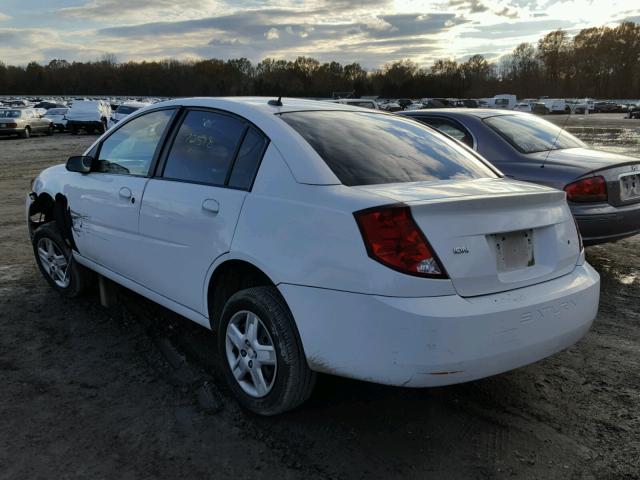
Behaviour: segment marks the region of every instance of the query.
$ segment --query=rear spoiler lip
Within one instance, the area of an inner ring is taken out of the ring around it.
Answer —
[[[638,159],[620,163],[612,164],[604,166],[591,170],[576,178],[576,180],[588,177],[603,171],[608,170],[634,165],[638,165],[637,173],[640,174],[640,158]]]
[[[489,195],[485,194],[469,195],[453,197],[431,199],[413,200],[403,201],[408,206],[414,206],[436,204],[442,204],[463,203],[477,201],[498,201],[508,197],[522,198],[523,197],[534,197],[547,198],[547,200],[566,200],[566,191],[551,188],[545,191],[527,192],[512,192],[496,193]]]

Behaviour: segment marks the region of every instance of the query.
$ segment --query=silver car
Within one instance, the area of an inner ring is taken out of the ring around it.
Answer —
[[[51,120],[38,114],[32,109],[0,109],[0,136],[16,135],[22,138],[28,138],[33,134],[37,133],[51,135],[54,133],[54,126]]]

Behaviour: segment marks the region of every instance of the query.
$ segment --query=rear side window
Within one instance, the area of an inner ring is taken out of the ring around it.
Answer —
[[[473,147],[473,138],[467,130],[456,122],[451,121],[447,119],[431,117],[427,118],[417,117],[412,117],[464,143],[469,147]]]
[[[166,165],[163,174],[163,178],[216,185],[224,185],[229,170],[246,127],[244,122],[234,117],[207,111],[189,111],[178,131],[166,161]]]
[[[281,114],[281,118],[297,131],[319,154],[343,184],[348,186],[455,179],[468,179],[486,177],[497,178],[496,174],[490,168],[474,157],[461,146],[415,121],[395,116],[365,112],[335,111],[308,111]]]
[[[229,186],[244,189],[250,189],[267,145],[267,140],[263,135],[253,128],[249,128],[237,156],[229,182]]]

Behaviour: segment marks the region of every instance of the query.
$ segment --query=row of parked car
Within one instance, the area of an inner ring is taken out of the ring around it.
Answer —
[[[0,106],[0,135],[6,136],[13,135],[23,138],[28,138],[33,134],[41,134],[52,135],[55,131],[62,132],[68,131],[75,135],[83,131],[87,133],[103,133],[131,113],[150,104],[145,102],[129,101],[113,106],[105,100],[95,100],[80,99],[72,101],[69,106],[63,103],[41,102],[31,106],[28,101],[12,101]]]
[[[474,99],[468,98],[463,99],[449,98],[431,98],[411,99],[407,98],[393,99],[365,98],[343,98],[330,100],[335,102],[368,108],[379,109],[391,112],[410,110],[418,110],[440,108],[485,108],[513,110],[543,115],[551,114],[618,113],[628,113],[628,118],[637,118],[640,107],[633,103],[622,103],[610,101],[598,101],[591,99],[555,99],[544,97],[518,100],[515,95],[502,94],[489,98]]]
[[[51,287],[67,297],[76,297],[98,280],[105,295],[112,280],[218,333],[216,339],[223,374],[241,405],[261,415],[274,415],[298,406],[310,396],[318,372],[392,385],[418,387],[454,384],[496,374],[543,359],[575,343],[587,332],[599,309],[599,274],[585,261],[584,244],[615,240],[640,232],[640,159],[593,151],[572,135],[532,114],[495,109],[430,109],[388,114],[337,103],[256,97],[176,99],[139,110],[100,137],[84,153],[39,173],[27,198],[28,222],[36,262]]]

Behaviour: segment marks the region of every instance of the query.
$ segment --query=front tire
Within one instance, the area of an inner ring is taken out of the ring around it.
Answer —
[[[62,295],[69,298],[77,297],[87,290],[91,282],[91,272],[83,266],[78,264],[73,257],[72,252],[63,238],[55,222],[51,222],[38,227],[32,239],[36,262],[42,274],[53,289]]]
[[[267,416],[279,414],[297,407],[309,398],[313,389],[316,375],[309,369],[293,317],[281,295],[275,287],[261,286],[239,291],[228,300],[223,311],[218,332],[218,348],[225,378],[231,390],[242,406],[255,413]]]

